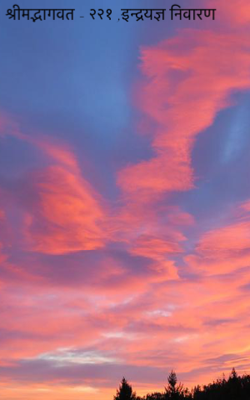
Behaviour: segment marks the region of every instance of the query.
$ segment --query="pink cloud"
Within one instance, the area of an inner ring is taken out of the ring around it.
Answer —
[[[131,250],[130,250],[132,254],[140,255],[146,257],[160,260],[164,259],[166,254],[173,254],[179,253],[183,252],[177,242],[169,240],[165,240],[161,238],[153,236],[147,235],[141,235],[135,243]]]
[[[220,12],[223,12],[223,17],[225,16],[229,19],[230,23],[231,26],[236,27],[240,29],[244,28],[249,23],[250,19],[250,6],[248,1],[244,0],[238,0],[237,3],[237,8],[233,3],[229,3],[225,0],[221,0],[219,4],[220,4]]]
[[[141,54],[141,68],[144,78],[137,92],[137,103],[146,116],[154,121],[155,125],[152,129],[152,145],[155,155],[152,159],[143,161],[134,165],[130,165],[119,172],[118,182],[124,192],[135,194],[145,193],[150,196],[168,191],[185,191],[193,188],[195,179],[191,163],[191,154],[194,142],[197,136],[212,124],[218,112],[230,105],[230,96],[233,91],[240,90],[247,90],[250,86],[249,70],[250,66],[249,42],[245,34],[225,34],[216,32],[200,31],[198,36],[196,31],[188,30],[182,30],[177,37],[161,43],[155,47],[142,48]]]
[[[200,271],[212,275],[229,273],[248,266],[250,265],[250,246],[249,242],[250,236],[250,220],[248,210],[247,202],[236,207],[235,208],[235,215],[233,218],[230,213],[227,219],[228,222],[223,225],[204,233],[200,238],[196,248],[196,254],[189,255],[185,257],[186,261],[193,270]]]
[[[26,177],[32,195],[28,202],[29,204],[29,210],[24,214],[25,228],[25,236],[28,241],[31,250],[43,253],[52,254],[62,254],[74,251],[86,250],[90,250],[103,247],[105,242],[105,235],[101,225],[106,217],[101,201],[100,197],[82,175],[75,156],[71,150],[64,144],[54,141],[43,135],[38,135],[30,136],[22,132],[17,123],[12,123],[10,119],[7,120],[9,127],[8,135],[13,136],[17,139],[26,142],[41,151],[46,160],[49,165],[35,170]]]
[[[104,217],[103,211],[90,187],[84,179],[79,175],[67,170],[64,166],[53,165],[44,170],[34,173],[32,178],[37,199],[33,212],[26,215],[26,224],[29,240],[33,250],[40,252],[51,254],[61,254],[73,251],[88,250],[103,247],[105,237],[100,225]]]

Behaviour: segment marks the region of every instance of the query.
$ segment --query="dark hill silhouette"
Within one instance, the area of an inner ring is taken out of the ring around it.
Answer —
[[[168,384],[164,392],[157,392],[149,394],[143,397],[136,396],[136,394],[133,390],[132,387],[124,377],[122,380],[119,388],[117,391],[116,396],[114,396],[114,400],[182,400],[186,399],[203,400],[250,400],[250,375],[239,376],[234,368],[228,378],[218,379],[212,383],[202,386],[197,385],[190,391],[184,387],[182,383],[178,383],[176,373],[172,370],[168,378]]]

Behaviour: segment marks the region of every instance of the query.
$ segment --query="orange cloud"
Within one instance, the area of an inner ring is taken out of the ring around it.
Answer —
[[[89,250],[102,247],[105,241],[104,233],[101,228],[101,223],[104,217],[104,213],[88,183],[79,175],[67,170],[64,166],[51,166],[44,170],[37,172],[33,175],[35,193],[37,198],[33,213],[29,213],[26,218],[27,229],[29,233],[29,239],[32,244],[33,250],[50,254],[61,254],[74,251]]]
[[[250,212],[250,201],[246,201],[248,202],[244,202],[241,206],[242,210],[249,212]]]
[[[8,123],[11,127],[9,134],[20,140],[24,141],[35,147],[43,153],[47,158],[48,167],[42,168],[33,172],[28,176],[31,193],[31,198],[29,202],[29,210],[25,216],[26,236],[31,250],[49,254],[62,254],[75,251],[96,249],[104,246],[105,240],[104,230],[101,226],[105,217],[105,212],[100,204],[101,200],[86,179],[83,178],[75,156],[66,145],[53,141],[47,137],[42,135],[32,136],[22,133],[17,124],[12,124],[9,120]]]
[[[133,254],[155,259],[164,260],[165,256],[170,254],[174,254],[182,252],[182,250],[179,245],[177,241],[165,240],[161,238],[147,235],[141,235],[134,244],[131,250],[132,255]]]
[[[221,255],[225,255],[232,256],[237,255],[241,252],[245,250],[250,250],[250,221],[242,221],[244,222],[239,222],[217,229],[211,231],[207,233],[202,237],[201,241],[197,247],[198,252],[205,256],[211,256],[217,257]]]
[[[4,252],[4,243],[3,245],[4,236],[6,236],[6,220],[4,211],[0,209],[0,245],[0,267],[2,262],[3,263],[7,258],[7,256]],[[1,282],[0,284],[1,286]]]
[[[186,256],[185,259],[189,266],[198,271],[202,271],[212,275],[229,273],[237,270],[241,268],[248,267],[250,262],[250,220],[248,212],[248,202],[240,205],[236,208],[237,211],[233,221],[215,229],[210,230],[202,235],[196,247],[196,254]]]
[[[104,232],[102,225],[106,217],[105,212],[101,204],[101,199],[87,181],[83,178],[75,156],[67,146],[46,136],[39,134],[32,136],[22,132],[17,122],[12,122],[11,118],[2,118],[4,125],[0,125],[0,130],[4,132],[3,127],[8,126],[7,134],[27,143],[41,151],[47,159],[48,166],[32,172],[28,177],[31,196],[29,203],[29,210],[25,215],[26,236],[31,250],[49,254],[63,254],[76,251],[97,249],[104,246],[108,230]]]
[[[223,17],[226,16],[230,21],[231,26],[237,26],[238,29],[244,28],[244,25],[247,25],[250,21],[250,6],[248,1],[244,0],[238,0],[237,3],[237,7],[236,4],[230,3],[225,0],[221,0],[219,4],[220,6],[220,12],[223,12]]]
[[[121,171],[118,176],[118,182],[124,192],[132,193],[145,193],[150,196],[168,191],[180,191],[192,189],[194,185],[194,174],[191,164],[191,153],[195,139],[198,135],[212,124],[218,112],[228,106],[232,91],[249,89],[250,85],[249,69],[250,65],[249,41],[245,35],[214,33],[207,31],[200,31],[198,36],[196,31],[190,30],[182,30],[177,37],[163,42],[156,47],[142,48],[141,57],[142,62],[141,67],[142,72],[145,77],[137,93],[137,102],[146,116],[154,121],[155,126],[152,130],[152,145],[155,155],[152,159],[128,166]]]

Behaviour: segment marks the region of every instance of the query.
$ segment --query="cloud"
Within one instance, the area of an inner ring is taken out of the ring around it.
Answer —
[[[42,153],[44,166],[36,168],[21,178],[24,182],[25,189],[29,191],[29,198],[18,204],[24,209],[23,218],[25,222],[24,236],[28,242],[29,250],[50,254],[62,254],[75,251],[90,250],[103,247],[107,234],[101,226],[106,217],[105,212],[101,204],[101,198],[82,175],[75,156],[71,150],[64,144],[39,134],[32,136],[22,132],[17,123],[12,123],[10,117],[7,121],[10,128],[7,135],[28,144]],[[19,198],[24,199],[20,192]],[[18,188],[19,193],[23,188]],[[10,192],[11,197],[13,202],[13,196]]]
[[[41,171],[35,172],[31,178],[33,183],[33,187],[37,200],[33,207],[33,211],[26,214],[26,226],[32,249],[39,252],[50,254],[63,254],[73,251],[88,250],[103,247],[105,239],[104,233],[100,227],[100,225],[104,217],[103,211],[86,181],[79,176],[68,170],[63,166],[56,165]]]
[[[130,250],[132,254],[143,256],[149,258],[164,260],[166,255],[179,253],[183,251],[182,250],[176,241],[167,240],[162,238],[157,237],[148,235],[141,235],[134,244],[134,247]]]
[[[250,89],[249,66],[250,68],[249,42],[245,34],[237,34],[203,31],[199,31],[199,36],[195,30],[181,30],[177,37],[164,41],[157,46],[141,48],[141,68],[144,78],[137,92],[137,103],[147,118],[153,120],[154,124],[152,130],[152,148],[155,155],[150,159],[126,167],[118,173],[118,182],[124,192],[128,192],[131,195],[145,195],[150,196],[170,191],[184,191],[192,189],[195,183],[195,177],[191,162],[191,154],[194,142],[198,135],[210,126],[218,113],[230,104],[230,96],[232,91]]]
[[[7,254],[5,252],[6,244],[7,230],[7,225],[5,213],[4,211],[0,209],[0,267],[2,262],[3,263],[7,258]],[[1,285],[1,280],[0,282],[0,287]],[[1,195],[1,191],[0,193]]]
[[[200,238],[196,248],[196,254],[186,256],[185,258],[190,267],[197,271],[212,275],[227,274],[234,271],[249,267],[250,263],[250,246],[249,242],[250,236],[250,217],[248,211],[248,201],[243,204],[238,204],[235,208],[235,215],[227,215],[227,218],[223,225],[205,232]]]
[[[220,10],[223,11],[223,16],[225,16],[229,19],[230,23],[231,26],[236,27],[239,29],[241,29],[249,23],[250,19],[250,7],[249,3],[245,0],[240,0],[237,2],[237,6],[236,8],[234,4],[230,3],[229,3],[225,0],[221,0],[219,4],[220,4]]]

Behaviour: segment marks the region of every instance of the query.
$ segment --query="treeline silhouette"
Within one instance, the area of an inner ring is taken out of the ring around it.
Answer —
[[[123,378],[114,398],[114,400],[182,400],[186,399],[205,400],[250,400],[250,375],[238,376],[234,368],[227,380],[226,378],[218,379],[212,383],[202,386],[196,385],[190,392],[182,383],[178,383],[176,374],[173,370],[169,376],[167,381],[168,383],[163,392],[154,392],[143,397],[137,396],[132,387],[125,378]]]

